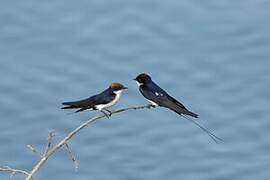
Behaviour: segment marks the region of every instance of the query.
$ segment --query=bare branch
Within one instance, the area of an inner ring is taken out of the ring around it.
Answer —
[[[98,120],[103,118],[106,117],[104,114],[100,114],[102,115],[97,115],[92,118],[88,120],[72,131],[63,139],[57,144],[52,147],[48,149],[47,153],[43,155],[28,175],[25,180],[30,180],[45,163],[48,159],[51,156],[65,145],[79,132],[86,127],[91,124]],[[147,108],[149,109],[152,106],[146,105],[142,106],[139,106],[124,108],[116,110],[112,112],[112,115],[130,110],[144,109]]]
[[[34,153],[39,155],[41,157],[40,158],[36,164],[32,169],[30,173],[26,172],[26,171],[14,169],[7,167],[0,167],[0,171],[7,172],[11,174],[11,178],[14,174],[19,173],[23,174],[26,176],[25,180],[33,180],[34,176],[50,157],[51,156],[63,147],[63,146],[67,148],[69,154],[71,159],[75,165],[75,169],[78,169],[78,163],[68,144],[71,139],[78,133],[83,129],[97,121],[98,120],[108,116],[106,115],[108,114],[99,114],[101,115],[97,115],[83,123],[72,131],[57,144],[53,146],[52,147],[52,142],[54,134],[54,132],[49,130],[48,135],[48,143],[43,154],[40,154],[33,146],[29,145],[28,146]],[[131,110],[145,109],[149,109],[153,107],[152,105],[146,105],[142,106],[137,106],[119,109],[118,110],[114,110],[110,115],[111,115]],[[218,139],[218,140],[222,140],[207,130],[199,124],[192,120],[189,121],[191,121],[199,127],[215,140]]]
[[[44,155],[46,155],[50,149],[52,145],[52,142],[54,135],[55,137],[54,130],[48,130],[48,142],[44,152]]]
[[[5,167],[0,167],[0,171],[3,172],[9,173],[10,175],[10,180],[14,175],[18,174],[21,174],[27,177],[29,174],[29,173],[23,170],[15,169],[11,168],[7,166],[3,166]],[[31,179],[33,180],[33,178]]]
[[[42,157],[42,155],[37,151],[35,147],[31,145],[27,145],[28,148],[35,154],[40,157]]]
[[[65,146],[67,150],[70,157],[70,158],[74,164],[75,170],[76,172],[78,170],[79,166],[79,164],[74,154],[73,152],[72,154],[72,151],[69,145],[66,143]]]

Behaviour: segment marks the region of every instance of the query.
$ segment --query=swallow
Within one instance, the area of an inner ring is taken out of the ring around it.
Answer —
[[[181,103],[177,100],[171,96],[164,90],[158,86],[155,82],[153,82],[151,77],[147,74],[145,73],[141,73],[134,79],[137,83],[139,87],[139,90],[144,97],[150,102],[149,108],[154,107],[164,107],[169,109],[175,112],[196,125],[204,131],[217,143],[217,139],[222,141],[222,139],[221,139],[206,129],[198,123],[195,121],[183,115],[187,115],[190,116],[194,118],[198,118],[199,115],[195,113],[190,111]]]
[[[153,82],[150,76],[144,73],[143,73],[141,74],[140,74],[134,79],[137,83],[139,87],[139,90],[144,97],[149,101],[152,107],[156,107],[159,106],[168,108],[180,115],[182,115],[182,114],[191,116],[198,119],[198,115],[190,111],[181,103],[171,96],[164,90],[158,86],[155,82]]]
[[[61,104],[65,106],[60,109],[78,109],[78,110],[74,112],[77,113],[88,109],[91,110],[98,110],[103,113],[106,117],[109,117],[112,113],[107,108],[111,107],[112,106],[118,102],[123,91],[127,89],[129,89],[123,85],[119,83],[112,83],[107,89],[100,93],[96,95],[92,96],[88,98],[77,101],[68,102],[64,102]],[[108,112],[109,114],[109,115],[107,114]]]

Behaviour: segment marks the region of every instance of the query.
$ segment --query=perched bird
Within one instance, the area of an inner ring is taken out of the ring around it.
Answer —
[[[198,119],[198,115],[190,111],[181,103],[171,96],[164,90],[157,85],[157,84],[153,82],[151,77],[147,74],[143,73],[141,73],[134,79],[137,83],[139,87],[139,90],[144,97],[150,102],[149,108],[152,107],[158,107],[158,106],[167,108],[175,112],[196,125],[204,131],[217,143],[217,139],[221,141],[223,140],[221,139],[206,129],[194,120],[190,119],[183,115],[187,115]]]
[[[198,115],[190,111],[182,104],[174,98],[171,96],[165,91],[158,86],[158,85],[153,82],[150,76],[144,73],[142,73],[137,76],[134,80],[138,83],[140,92],[141,92],[144,97],[150,102],[153,107],[155,107],[159,106],[168,108],[172,110],[180,115],[182,115],[182,114],[191,116],[198,119]]]
[[[108,116],[111,115],[111,110],[110,112],[107,108],[111,107],[112,106],[118,102],[123,91],[128,88],[123,85],[119,83],[112,83],[108,88],[99,94],[98,94],[82,100],[69,102],[64,102],[61,104],[66,105],[60,109],[78,109],[75,113],[83,111],[88,109],[93,110],[98,110],[102,112],[106,117],[110,117]],[[108,112],[109,114],[109,115],[107,114]]]

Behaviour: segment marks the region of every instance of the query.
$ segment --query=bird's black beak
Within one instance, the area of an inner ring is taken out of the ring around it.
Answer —
[[[129,88],[127,87],[123,87],[124,88],[121,88],[125,90]]]
[[[136,81],[136,78],[132,79]]]

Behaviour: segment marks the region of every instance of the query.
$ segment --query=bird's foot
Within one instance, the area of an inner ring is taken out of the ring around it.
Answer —
[[[147,107],[149,109],[154,108],[157,107],[152,104],[148,104]]]
[[[111,116],[102,110],[101,112],[109,119],[110,117]]]
[[[108,110],[109,109],[104,109],[107,113],[108,111],[108,115],[111,116],[112,115],[112,111]]]

